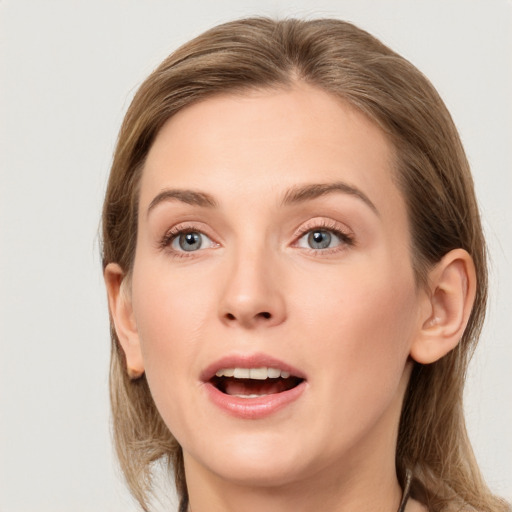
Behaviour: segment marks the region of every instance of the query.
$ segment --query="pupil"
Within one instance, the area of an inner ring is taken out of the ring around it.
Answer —
[[[185,251],[192,251],[201,248],[201,238],[199,233],[193,232],[191,233],[187,233],[180,236],[179,243],[180,247]]]
[[[331,234],[326,231],[314,231],[309,234],[308,239],[309,244],[312,248],[317,249],[323,249],[329,247],[331,240]]]

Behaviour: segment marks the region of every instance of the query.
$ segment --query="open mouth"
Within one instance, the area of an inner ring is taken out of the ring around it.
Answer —
[[[290,374],[289,372],[275,368],[261,367],[259,368],[225,368],[218,370],[214,376],[210,379],[210,383],[221,392],[228,395],[243,398],[255,398],[284,392],[292,389],[299,385],[304,379]]]

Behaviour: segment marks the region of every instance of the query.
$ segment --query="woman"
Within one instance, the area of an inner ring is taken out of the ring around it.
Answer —
[[[450,114],[431,85],[412,65],[363,31],[342,21],[248,19],[217,26],[174,52],[141,86],[126,115],[115,155],[103,211],[103,260],[112,324],[111,395],[117,453],[132,492],[146,511],[153,462],[166,459],[174,469],[181,510],[360,510],[377,511],[506,510],[506,505],[488,491],[480,475],[465,430],[461,399],[466,369],[483,321],[487,284],[485,247],[468,164]]]

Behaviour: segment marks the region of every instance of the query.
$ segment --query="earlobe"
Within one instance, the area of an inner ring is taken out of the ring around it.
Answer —
[[[416,361],[423,364],[430,364],[441,358],[457,346],[464,332],[474,303],[476,288],[476,275],[473,261],[468,252],[462,249],[455,249],[446,254],[434,268],[429,272],[429,282],[426,299],[427,303],[424,316],[420,319],[421,325],[417,336],[412,344],[410,355]]]
[[[117,336],[125,354],[127,365],[127,373],[131,379],[136,379],[142,376],[144,372],[144,366],[139,337],[133,311],[130,293],[127,287],[126,277],[120,266],[114,263],[111,263],[106,266],[104,273],[104,278],[107,290],[109,308],[112,320],[114,324]]]

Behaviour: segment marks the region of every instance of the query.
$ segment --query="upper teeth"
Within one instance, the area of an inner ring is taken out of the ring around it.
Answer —
[[[240,379],[251,379],[264,380],[268,378],[286,378],[290,377],[290,373],[286,371],[273,368],[262,367],[260,368],[227,368],[221,369],[216,372],[216,377],[232,377]]]

